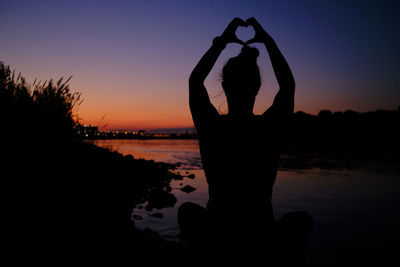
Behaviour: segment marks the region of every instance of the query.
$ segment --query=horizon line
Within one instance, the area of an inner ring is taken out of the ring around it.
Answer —
[[[195,129],[195,127],[193,123],[192,125],[180,126],[175,126],[167,127],[163,126],[159,127],[118,127],[109,127],[109,125],[108,125],[100,130],[99,128],[99,131],[129,131],[131,132],[143,130],[147,131],[166,130],[172,130]],[[310,113],[300,110],[293,112],[293,114],[301,112],[302,113],[308,114],[314,116],[318,116],[318,114],[322,111],[330,111],[332,114],[337,113],[354,112],[362,114],[365,113],[381,111],[400,111],[400,104],[397,109],[385,109],[381,108],[370,111],[358,111],[350,109],[346,109],[345,111],[333,111],[329,109],[322,109],[316,113]],[[100,126],[90,123],[84,123],[83,125],[99,127]]]

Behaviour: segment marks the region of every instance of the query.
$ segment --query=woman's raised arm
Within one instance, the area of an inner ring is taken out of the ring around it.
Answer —
[[[270,36],[254,18],[250,18],[245,22],[247,26],[248,25],[252,25],[256,33],[254,38],[246,42],[246,45],[254,42],[264,43],[269,55],[273,69],[279,85],[279,90],[274,100],[273,105],[263,114],[267,114],[271,112],[276,113],[285,117],[290,116],[293,112],[294,107],[294,103],[295,81],[293,75],[289,66],[286,60],[280,51],[272,37]]]
[[[215,108],[211,103],[206,89],[204,85],[204,82],[219,56],[228,43],[236,42],[242,44],[244,43],[238,39],[235,34],[237,28],[244,25],[244,21],[239,18],[235,18],[230,23],[220,37],[214,38],[212,46],[209,49],[200,60],[192,72],[189,78],[189,103],[195,125],[197,127],[202,118],[208,117],[208,115],[219,115]]]

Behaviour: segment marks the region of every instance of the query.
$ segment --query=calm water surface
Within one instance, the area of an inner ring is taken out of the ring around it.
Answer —
[[[353,170],[325,170],[316,168],[298,171],[294,170],[280,170],[274,187],[273,202],[275,216],[278,220],[284,213],[299,210],[309,211],[315,219],[315,225],[312,237],[306,249],[308,263],[316,263],[327,262],[339,264],[355,249],[364,249],[379,248],[400,237],[400,232],[398,228],[400,221],[399,211],[400,207],[400,177],[399,173],[372,172],[361,169]],[[172,193],[177,197],[178,201],[174,207],[161,210],[165,218],[161,219],[150,216],[154,211],[148,212],[143,209],[135,208],[132,214],[141,216],[143,220],[135,220],[135,225],[141,229],[148,227],[158,232],[168,240],[178,240],[178,228],[176,214],[178,208],[184,201],[191,201],[204,206],[208,199],[208,190],[201,162],[197,140],[95,140],[95,144],[118,151],[123,154],[131,154],[136,158],[142,158],[171,163],[182,163],[179,170],[183,175],[187,172],[195,174],[195,179],[185,178],[181,181],[173,181],[171,185],[173,189]],[[179,189],[187,184],[197,189],[188,194]]]

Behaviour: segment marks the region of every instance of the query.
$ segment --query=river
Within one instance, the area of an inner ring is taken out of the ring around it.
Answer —
[[[307,211],[313,216],[315,223],[312,236],[305,250],[308,264],[322,264],[328,262],[332,264],[343,264],[350,257],[354,250],[367,252],[388,247],[393,248],[393,243],[398,242],[400,235],[400,212],[400,176],[398,172],[391,172],[383,170],[373,171],[366,168],[348,169],[332,169],[310,168],[312,169],[293,170],[289,169],[279,170],[273,193],[273,203],[275,219],[279,219],[285,212],[303,210]],[[133,210],[133,215],[141,220],[135,220],[135,225],[140,229],[149,228],[158,232],[167,240],[177,240],[179,231],[177,223],[176,213],[179,206],[186,201],[191,201],[204,206],[208,199],[207,185],[202,167],[197,140],[94,140],[95,144],[125,154],[130,154],[137,158],[142,158],[171,163],[182,163],[178,171],[183,174],[195,174],[194,180],[187,177],[180,181],[171,182],[172,192],[178,200],[174,207],[161,210],[163,218],[157,218],[149,215],[154,214],[138,207]],[[185,193],[179,189],[187,185],[197,189],[190,193]]]

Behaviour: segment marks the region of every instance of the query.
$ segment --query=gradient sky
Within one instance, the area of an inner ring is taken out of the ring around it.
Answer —
[[[367,111],[379,109],[396,109],[400,104],[400,35],[400,1],[350,1],[330,0],[300,1],[251,1],[186,0],[174,1],[163,0],[99,1],[38,1],[0,0],[0,60],[22,74],[31,83],[36,77],[41,81],[74,75],[70,84],[72,90],[82,92],[83,102],[77,112],[82,123],[95,124],[104,129],[122,128],[126,129],[182,127],[193,126],[188,105],[188,77],[194,66],[209,47],[214,37],[221,34],[232,18],[239,17],[245,19],[254,16],[273,37],[292,68],[296,81],[296,109],[315,114],[322,109]],[[277,90],[277,84],[265,50],[261,45],[256,45],[260,50],[259,64],[262,72],[263,85],[257,98],[254,113],[259,114],[269,107]],[[227,107],[219,79],[219,74],[226,59],[239,53],[240,45],[231,44],[223,53],[206,81],[206,85],[213,103],[222,112],[227,112]],[[237,35],[244,40],[252,37],[251,29],[239,28]]]

